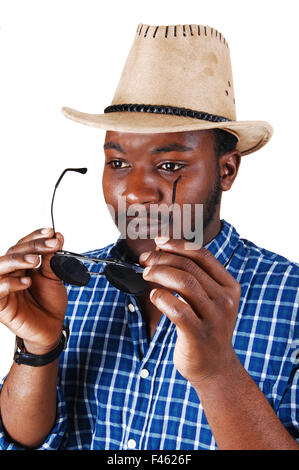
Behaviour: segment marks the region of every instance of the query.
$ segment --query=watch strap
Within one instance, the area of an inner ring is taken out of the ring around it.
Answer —
[[[52,362],[57,358],[58,358],[62,351],[66,349],[69,336],[69,328],[68,321],[66,318],[65,324],[62,330],[61,338],[59,344],[51,351],[45,354],[41,355],[32,354],[25,351],[23,340],[20,341],[20,338],[16,337],[16,343],[14,355],[14,361],[18,364],[23,364],[35,367],[38,367],[46,365]]]

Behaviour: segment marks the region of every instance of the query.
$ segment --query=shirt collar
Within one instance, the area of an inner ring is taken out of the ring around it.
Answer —
[[[232,257],[237,247],[240,237],[238,233],[234,227],[230,224],[224,220],[221,220],[221,229],[217,236],[204,246],[209,250],[218,260],[222,265],[226,266]]]
[[[224,220],[221,220],[221,229],[217,236],[204,246],[207,249],[215,256],[222,265],[226,266],[233,255],[239,240],[239,234],[233,226]],[[117,258],[127,262],[139,263],[139,258],[128,246],[125,239],[120,236],[109,251],[109,256]]]
[[[110,257],[116,257],[116,258],[126,262],[137,263],[139,264],[139,256],[138,256],[131,250],[127,244],[125,239],[120,236],[113,246],[112,247],[109,254]]]

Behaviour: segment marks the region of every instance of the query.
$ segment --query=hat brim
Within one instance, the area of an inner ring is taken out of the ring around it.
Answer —
[[[273,133],[273,128],[268,122],[262,121],[229,121],[217,123],[192,118],[149,113],[133,112],[117,112],[102,114],[93,114],[85,113],[63,106],[62,111],[65,117],[85,125],[106,130],[133,133],[166,133],[190,131],[197,130],[222,129],[235,135],[238,139],[238,143],[237,148],[243,156],[255,152],[266,144],[270,139]]]

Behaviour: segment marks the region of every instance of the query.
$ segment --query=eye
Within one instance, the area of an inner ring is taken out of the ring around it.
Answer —
[[[122,169],[127,167],[128,166],[123,166],[121,165],[126,163],[125,162],[121,160],[119,160],[113,159],[115,160],[111,160],[105,164],[111,166],[111,168],[116,169]]]
[[[170,162],[164,162],[158,167],[165,171],[172,172],[176,171],[184,167],[184,165],[183,164],[169,161]],[[165,168],[161,168],[164,166],[165,166]]]

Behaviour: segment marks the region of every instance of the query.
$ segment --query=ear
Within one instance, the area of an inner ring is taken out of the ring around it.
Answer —
[[[222,191],[226,191],[230,189],[237,175],[239,168],[241,160],[241,154],[238,150],[234,150],[226,153],[219,158],[219,166],[221,186]]]

